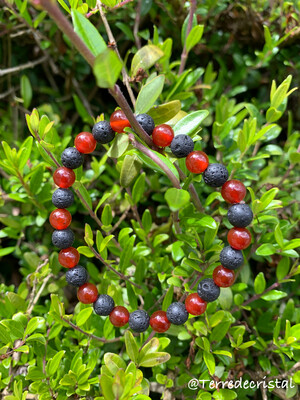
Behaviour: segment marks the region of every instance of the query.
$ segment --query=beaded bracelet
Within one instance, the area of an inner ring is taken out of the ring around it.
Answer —
[[[183,325],[190,315],[198,316],[204,313],[208,303],[216,300],[220,294],[220,287],[228,287],[232,285],[235,279],[234,271],[243,264],[243,257],[242,250],[249,246],[252,239],[251,234],[245,227],[250,224],[253,218],[253,214],[249,206],[242,202],[246,194],[246,189],[243,183],[236,179],[228,180],[228,171],[224,165],[216,163],[210,163],[206,154],[202,151],[194,151],[194,143],[190,136],[184,134],[174,135],[172,127],[166,124],[155,125],[154,120],[147,114],[138,114],[136,119],[149,136],[152,135],[153,143],[160,148],[170,146],[171,151],[176,158],[185,158],[186,167],[191,172],[196,174],[203,173],[203,182],[212,187],[221,187],[221,194],[224,200],[231,205],[228,210],[227,217],[233,228],[229,230],[227,237],[229,245],[224,247],[220,254],[220,265],[214,269],[212,278],[205,278],[200,281],[197,288],[197,292],[188,294],[183,305],[181,301],[171,303],[166,312],[161,310],[154,312],[151,316],[144,310],[137,310],[130,313],[124,306],[116,306],[112,297],[106,294],[99,294],[95,285],[88,282],[89,277],[86,269],[79,265],[80,254],[72,245],[74,241],[74,234],[69,227],[72,219],[71,215],[67,208],[73,204],[74,198],[73,192],[69,189],[75,181],[75,174],[73,170],[83,165],[83,154],[89,154],[95,150],[97,143],[104,144],[111,142],[114,138],[116,133],[122,133],[125,127],[131,127],[129,122],[122,110],[117,110],[111,114],[110,121],[100,121],[93,126],[92,133],[86,132],[79,133],[75,139],[75,147],[69,147],[64,150],[61,156],[62,166],[55,171],[53,176],[54,182],[59,188],[54,191],[51,202],[58,208],[51,212],[49,220],[51,225],[55,230],[52,235],[52,244],[61,249],[58,258],[60,264],[69,269],[66,273],[66,279],[68,283],[78,288],[77,295],[78,300],[85,304],[93,304],[94,312],[101,316],[108,316],[112,324],[117,327],[122,327],[128,323],[130,328],[136,332],[145,332],[150,325],[155,332],[166,332],[170,327],[171,323],[175,325]]]

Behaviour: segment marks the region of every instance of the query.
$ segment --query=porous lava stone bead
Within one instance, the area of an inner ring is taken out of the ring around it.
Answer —
[[[66,280],[69,284],[74,286],[79,287],[86,283],[87,282],[89,278],[87,270],[83,267],[79,265],[78,265],[66,271]]]
[[[170,322],[175,325],[180,325],[184,324],[187,320],[189,315],[187,310],[186,309],[184,304],[180,302],[173,302],[175,303],[171,303],[166,312],[167,317]]]
[[[244,260],[243,255],[241,250],[238,250],[234,249],[230,246],[225,246],[222,250],[220,254],[220,263],[226,268],[234,270],[238,268],[243,264]]]
[[[236,227],[243,228],[250,224],[253,218],[253,213],[250,207],[246,204],[238,204],[240,203],[232,205],[228,210],[227,215],[228,220],[231,224]]]
[[[215,300],[219,297],[220,293],[220,289],[219,286],[217,286],[212,278],[206,278],[199,282],[197,289],[197,292],[200,297],[205,301],[207,302],[211,302]]]
[[[73,231],[69,228],[61,230],[55,230],[52,235],[52,241],[53,245],[61,249],[67,248],[72,246],[73,243],[75,238]]]
[[[129,322],[129,326],[133,331],[138,332],[143,332],[147,330],[149,326],[150,321],[150,317],[146,311],[142,310],[137,310],[130,313],[128,324]]]
[[[82,165],[84,160],[82,154],[74,147],[68,147],[62,152],[61,159],[62,164],[67,168],[71,169],[75,169],[81,166]]]
[[[112,297],[106,294],[100,294],[97,299],[93,304],[93,306],[95,313],[101,316],[106,316],[110,314],[113,309],[115,305],[114,301]]]
[[[153,134],[152,133],[155,127],[155,125],[154,121],[150,115],[146,114],[140,114],[136,116],[136,119],[138,122],[149,136]]]
[[[94,125],[92,129],[92,133],[96,141],[101,144],[105,144],[110,142],[114,139],[115,135],[115,132],[111,127],[110,123],[107,121],[100,121]]]
[[[176,136],[175,136],[171,143],[170,148],[172,152],[175,157],[180,158],[187,157],[189,153],[193,151],[194,147],[194,143],[191,137],[185,134],[180,134]]]
[[[59,209],[64,209],[69,207],[73,204],[74,200],[74,196],[73,192],[69,189],[57,188],[54,192],[52,196],[52,201],[53,205]]]
[[[210,163],[212,164],[209,164],[205,171],[203,173],[203,179],[206,184],[212,187],[219,187],[223,185],[227,180],[229,175],[228,174],[226,167],[222,164],[214,163]]]

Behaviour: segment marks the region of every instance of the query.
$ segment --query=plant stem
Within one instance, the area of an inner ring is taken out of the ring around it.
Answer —
[[[173,212],[172,213],[172,217],[175,230],[176,234],[181,234],[182,232],[179,222],[180,221],[179,218],[179,212],[177,211]]]
[[[184,46],[183,51],[181,55],[181,62],[178,74],[181,75],[184,70],[187,59],[188,54],[186,46],[186,40],[192,28],[193,23],[193,19],[196,9],[197,4],[197,0],[190,0],[191,3],[189,17],[186,34]]]
[[[152,331],[149,335],[148,337],[140,348],[139,351],[140,352],[143,347],[154,337],[156,332],[153,330]]]

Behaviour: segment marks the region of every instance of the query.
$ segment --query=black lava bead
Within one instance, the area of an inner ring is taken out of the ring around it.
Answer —
[[[73,243],[75,238],[73,231],[69,228],[61,230],[55,230],[52,235],[52,241],[53,245],[61,249],[67,248],[72,246]]]
[[[101,316],[106,316],[110,314],[113,309],[115,305],[113,298],[106,294],[100,294],[97,299],[93,304],[93,306],[95,313]]]
[[[227,170],[225,166],[222,164],[214,163],[212,163],[208,165],[207,169],[203,172],[203,176],[204,182],[208,185],[212,187],[219,187],[223,185],[227,180],[229,175]]]
[[[220,293],[220,287],[216,285],[213,279],[211,278],[206,278],[199,282],[197,289],[197,292],[200,297],[205,301],[207,302],[211,302],[215,300],[219,297]]]
[[[238,227],[243,228],[250,224],[253,218],[253,213],[250,207],[246,204],[233,204],[228,210],[227,216],[229,221],[234,227]]]
[[[146,311],[142,310],[135,310],[137,311],[130,313],[128,324],[129,322],[129,326],[133,331],[138,332],[143,332],[147,330],[149,326],[150,322],[150,317]]]
[[[155,125],[154,121],[150,115],[146,114],[140,114],[136,116],[136,119],[138,122],[146,132],[148,135],[152,135],[152,133],[155,127]]]
[[[176,325],[180,325],[184,324],[187,320],[189,315],[187,310],[186,309],[184,304],[180,302],[173,302],[175,303],[171,303],[166,312],[167,319],[173,324]]]
[[[180,134],[175,136],[171,143],[170,148],[174,156],[178,158],[182,158],[188,156],[188,154],[192,152],[194,148],[194,143],[191,137],[185,134]]]
[[[70,284],[74,286],[79,287],[83,285],[87,282],[89,278],[87,270],[83,267],[79,265],[69,269],[66,273],[66,281]]]
[[[234,270],[238,268],[243,264],[244,260],[243,255],[241,250],[238,250],[234,249],[230,246],[225,246],[222,250],[220,254],[220,263],[221,263],[223,267]]]
[[[54,206],[61,209],[70,207],[73,204],[74,200],[74,196],[73,192],[69,189],[61,188],[57,188],[54,192],[52,196],[52,202]]]
[[[62,164],[67,168],[71,169],[75,169],[81,166],[82,165],[84,160],[82,154],[74,147],[68,147],[62,152],[61,159]]]
[[[97,142],[103,144],[111,142],[114,138],[115,137],[115,133],[111,127],[109,122],[104,120],[105,121],[100,121],[94,125],[92,129],[92,133],[94,137]]]

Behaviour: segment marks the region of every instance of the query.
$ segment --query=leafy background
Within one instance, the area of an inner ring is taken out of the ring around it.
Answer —
[[[115,329],[107,319],[94,315],[91,306],[78,303],[75,289],[66,284],[64,268],[60,266],[51,241],[52,230],[47,218],[53,209],[51,198],[54,188],[52,175],[56,167],[49,154],[59,161],[61,153],[80,131],[90,131],[96,119],[108,118],[118,105],[106,89],[120,74],[119,60],[105,45],[110,41],[94,1],[58,1],[60,7],[95,56],[104,51],[107,56],[93,71],[45,11],[20,0],[1,1],[1,115],[0,126],[1,220],[0,349],[0,391],[5,400],[33,398],[140,399],[195,398],[199,399],[296,398],[300,375],[299,252],[299,90],[293,90],[299,86],[299,2],[256,2],[203,1],[196,6],[191,34],[187,36],[190,2],[155,0],[132,1],[119,7],[116,0],[103,1],[106,15],[137,101],[135,112],[150,112],[157,124],[168,121],[176,131],[190,134],[195,141],[195,148],[206,151],[210,160],[224,163],[234,178],[242,180],[249,190],[246,199],[256,216],[250,228],[254,241],[244,252],[245,264],[237,273],[236,284],[223,290],[218,300],[209,304],[203,316],[189,319],[184,326],[172,326],[166,334],[157,334],[140,350],[150,333],[132,334],[126,329]],[[119,135],[112,145],[100,147],[85,159],[84,167],[76,170],[75,201],[70,210],[73,217],[72,225],[83,264],[100,293],[109,293],[118,305],[125,305],[131,312],[139,307],[152,312],[180,299],[202,277],[211,277],[231,226],[226,218],[227,208],[218,191],[203,185],[200,176],[187,177],[179,194],[161,170],[131,144],[126,135]],[[188,389],[187,384],[191,378],[221,380],[240,378],[257,380],[292,379],[296,387],[268,389]],[[192,178],[202,206],[195,208],[187,189]],[[167,150],[161,160],[177,175],[172,156]],[[119,78],[118,83],[130,103],[126,87]],[[179,226],[173,223],[173,215],[179,211]],[[178,165],[188,175],[183,160]],[[126,274],[137,286],[123,279]],[[123,278],[108,269],[116,268]]]

